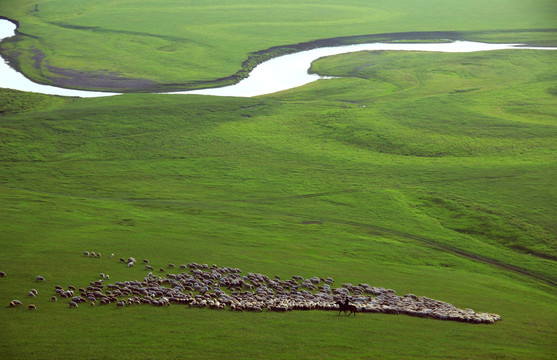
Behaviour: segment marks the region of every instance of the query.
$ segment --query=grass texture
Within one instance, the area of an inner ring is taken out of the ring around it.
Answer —
[[[17,20],[19,24],[19,36],[3,43],[1,50],[28,78],[45,83],[55,83],[78,88],[115,88],[113,83],[86,81],[82,78],[128,81],[126,90],[168,89],[202,87],[217,79],[223,84],[235,81],[229,77],[261,60],[255,52],[265,49],[319,39],[382,33],[434,31],[466,32],[466,38],[487,41],[517,41],[535,43],[556,44],[555,27],[556,6],[553,0],[499,0],[489,1],[425,0],[418,3],[408,0],[380,0],[371,2],[365,0],[283,1],[273,4],[263,0],[238,1],[146,0],[71,0],[5,0],[0,3],[0,15]],[[262,56],[268,57],[282,50],[276,49]]]
[[[280,93],[248,99],[195,96],[133,94],[97,99],[60,98],[0,89],[1,112],[0,117],[0,221],[1,235],[0,269],[8,274],[0,280],[0,353],[5,359],[63,358],[304,358],[551,359],[555,353],[557,317],[556,215],[556,75],[555,52],[508,50],[466,54],[371,52],[342,55],[316,61],[311,71],[338,77]],[[333,312],[239,313],[173,306],[168,308],[138,307],[118,309],[114,306],[70,309],[65,301],[50,302],[55,284],[85,286],[103,271],[114,281],[141,279],[147,273],[141,267],[127,268],[118,257],[148,258],[154,266],[194,262],[239,267],[245,271],[288,277],[333,276],[336,285],[362,282],[450,302],[459,307],[501,314],[503,320],[493,325],[476,325],[415,318],[401,315],[368,314],[347,318]],[[30,288],[37,288],[36,311],[6,308],[12,298],[31,303],[26,295]],[[83,250],[102,252],[100,260],[82,256]],[[36,283],[36,275],[46,276],[47,283]]]

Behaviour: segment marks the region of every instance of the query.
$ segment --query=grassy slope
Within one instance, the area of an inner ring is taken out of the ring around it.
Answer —
[[[62,0],[5,0],[0,3],[0,14],[18,20],[21,26],[19,31],[30,36],[20,36],[18,41],[3,44],[5,51],[18,57],[22,71],[33,80],[47,81],[48,76],[58,76],[49,71],[47,64],[54,67],[169,83],[186,83],[192,81],[211,80],[232,75],[238,70],[249,53],[275,46],[332,37],[391,32],[420,31],[470,31],[555,28],[556,4],[550,0],[525,1],[521,0],[467,1],[428,0],[420,2],[420,6],[409,0],[370,1],[362,0],[334,1],[284,1],[270,5],[266,0],[248,1],[200,1],[182,0],[100,1],[74,0],[70,3]],[[522,33],[519,41],[555,41],[555,34],[539,33]],[[46,55],[39,69],[35,68],[36,52],[32,49],[39,49]],[[482,34],[475,34],[480,39],[500,41],[508,38]]]
[[[556,290],[546,282],[453,254],[448,247],[518,266],[534,275],[555,282],[556,261],[523,253],[530,252],[555,257],[555,139],[555,54],[550,52],[508,51],[469,54],[377,53],[350,54],[316,62],[313,70],[325,74],[354,76],[314,83],[288,92],[252,99],[242,99],[190,96],[130,95],[104,99],[48,100],[48,108],[32,110],[23,104],[24,113],[0,115],[0,128],[6,135],[1,145],[0,226],[3,230],[0,268],[9,276],[1,281],[0,304],[24,297],[31,286],[39,289],[38,310],[6,309],[0,312],[0,352],[11,358],[67,358],[77,354],[90,359],[116,355],[120,358],[158,357],[162,350],[167,357],[248,358],[551,358],[555,351]],[[105,256],[112,251],[119,256],[148,257],[155,266],[193,261],[227,265],[271,275],[333,276],[339,284],[364,282],[451,302],[460,307],[502,314],[503,321],[490,327],[386,315],[367,315],[349,319],[325,312],[242,314],[172,307],[165,309],[146,307],[116,310],[113,306],[70,311],[65,303],[48,302],[54,284],[84,286],[102,270],[115,280],[140,279],[144,273],[140,268],[130,269]],[[27,95],[3,89],[2,96],[20,104]],[[83,250],[101,251],[103,259],[88,259],[80,255]],[[32,281],[40,273],[52,281],[43,285]]]

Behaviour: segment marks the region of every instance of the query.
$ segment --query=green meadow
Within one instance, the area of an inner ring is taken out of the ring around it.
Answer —
[[[417,3],[412,0],[343,0],[312,0],[306,1],[286,0],[272,4],[265,0],[238,1],[146,0],[71,0],[5,0],[0,3],[0,15],[19,21],[20,36],[1,45],[3,53],[30,78],[36,81],[80,88],[115,88],[134,91],[138,89],[181,89],[228,83],[235,79],[227,78],[237,73],[242,76],[259,61],[281,51],[277,50],[255,56],[255,52],[278,46],[284,46],[320,39],[395,32],[440,31],[466,32],[469,39],[492,41],[517,41],[535,43],[556,43],[555,36],[542,31],[555,28],[557,6],[553,0],[496,0],[490,1],[424,0]],[[94,82],[84,83],[82,76],[122,80],[111,84]],[[520,33],[507,36],[510,30]]]
[[[506,50],[462,54],[376,51],[339,55],[315,61],[310,71],[334,77],[284,92],[251,98],[142,94],[89,99],[67,98],[0,89],[0,270],[8,275],[0,280],[0,358],[4,359],[172,359],[176,358],[227,359],[553,359],[557,350],[557,187],[557,72],[555,51]],[[19,51],[21,68],[34,80],[48,75],[45,64],[82,71],[107,71],[159,83],[210,80],[236,73],[249,53],[274,46],[331,37],[401,31],[463,31],[483,39],[555,43],[555,32],[495,32],[499,30],[551,28],[555,4],[541,1],[444,2],[427,1],[419,6],[412,2],[286,2],[271,6],[262,1],[231,3],[226,12],[217,0],[195,4],[185,1],[38,1],[8,1],[0,3],[0,15],[19,20],[24,37],[1,45],[6,52]],[[448,302],[460,308],[500,314],[503,320],[489,326],[386,314],[338,315],[336,311],[238,312],[171,306],[87,306],[71,309],[66,298],[51,303],[55,285],[85,287],[101,273],[110,274],[111,281],[140,280],[149,272],[139,265],[129,269],[119,258],[149,259],[154,268],[191,262],[229,266],[287,279],[295,275],[333,277],[336,285],[366,283]],[[27,55],[35,46],[47,55],[39,72]],[[83,251],[102,252],[103,258],[84,257]],[[24,307],[7,307],[12,299],[22,300]],[[176,45],[171,54],[154,48]],[[66,41],[77,36],[83,40],[72,47]],[[155,22],[156,10],[170,20]],[[36,299],[26,296],[32,287],[39,291]],[[35,281],[39,274],[48,282]]]

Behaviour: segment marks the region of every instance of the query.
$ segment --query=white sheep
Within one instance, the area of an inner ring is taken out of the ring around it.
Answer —
[[[22,304],[22,302],[18,300],[12,300],[9,305],[11,307],[21,306]]]

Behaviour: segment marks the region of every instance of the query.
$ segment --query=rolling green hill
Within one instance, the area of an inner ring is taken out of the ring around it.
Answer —
[[[135,94],[95,99],[56,98],[1,89],[0,142],[0,227],[2,231],[0,267],[8,276],[0,279],[0,323],[0,354],[7,358],[254,358],[358,358],[407,359],[490,358],[551,359],[555,353],[556,301],[556,163],[555,52],[513,50],[481,53],[450,54],[373,52],[342,55],[316,61],[311,71],[342,78],[320,81],[297,89],[251,99],[192,96]],[[66,300],[50,301],[56,284],[86,286],[102,272],[110,274],[112,281],[140,280],[148,273],[140,266],[130,269],[116,259],[131,256],[149,259],[154,267],[191,262],[230,266],[287,279],[294,275],[334,277],[336,285],[362,282],[454,303],[458,307],[501,314],[502,321],[492,325],[478,325],[383,314],[366,314],[349,318],[326,311],[242,313],[175,306],[166,307],[136,306],[120,309],[112,305],[69,309]],[[13,298],[37,305],[37,311],[6,307]],[[100,260],[82,256],[84,250],[102,252]],[[35,300],[25,296],[31,287],[40,292]],[[37,274],[47,277],[47,283],[35,282]]]

